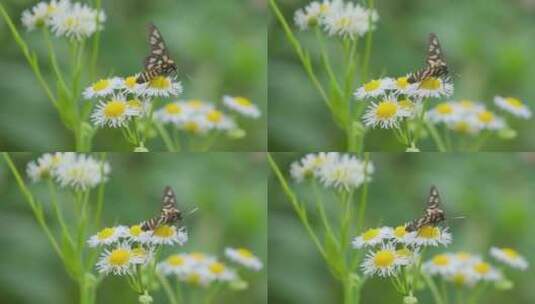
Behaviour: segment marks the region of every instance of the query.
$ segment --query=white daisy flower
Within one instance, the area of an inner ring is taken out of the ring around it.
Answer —
[[[178,280],[197,286],[206,287],[210,285],[216,278],[208,271],[207,272],[206,266],[202,268],[196,268],[188,269],[188,271],[182,274],[178,275]]]
[[[294,17],[294,21],[297,26],[300,30],[306,30],[314,27],[318,25],[320,21],[319,19],[322,13],[322,6],[324,6],[315,0],[307,5],[304,9],[299,9],[295,12]]]
[[[183,88],[181,82],[175,82],[175,78],[164,76],[158,76],[153,78],[149,81],[147,86],[143,93],[144,95],[152,97],[161,97],[178,96],[183,92]]]
[[[87,242],[90,247],[95,247],[105,245],[109,245],[116,242],[121,238],[126,236],[128,228],[124,226],[117,226],[115,227],[108,227],[103,229],[95,235],[91,236]]]
[[[526,259],[522,256],[515,250],[511,248],[504,248],[492,247],[489,254],[497,260],[510,266],[524,271],[530,266]]]
[[[166,275],[172,274],[179,275],[183,275],[187,273],[191,269],[192,265],[192,261],[187,254],[175,254],[168,257],[162,262],[158,263],[157,269],[161,272]]]
[[[383,78],[379,79],[371,80],[355,91],[354,95],[357,100],[361,100],[367,98],[374,97],[378,97],[386,94],[387,90],[392,90],[394,87],[394,81],[390,78]]]
[[[425,79],[420,82],[412,84],[407,94],[413,96],[420,98],[429,98],[450,97],[453,93],[454,89],[453,85],[449,79],[439,78],[430,77],[430,78]]]
[[[479,133],[481,130],[480,124],[477,124],[473,118],[469,117],[463,117],[453,121],[447,123],[448,128],[458,133],[471,135],[475,135]]]
[[[215,109],[210,111],[205,114],[205,118],[209,125],[210,130],[211,129],[222,130],[231,130],[236,128],[236,123],[232,119],[221,112]]]
[[[177,244],[181,246],[185,244],[188,239],[188,235],[184,227],[182,227],[179,229],[172,225],[160,225],[153,231],[146,231],[141,234],[140,238],[142,243],[147,243],[157,245],[172,245]]]
[[[468,252],[462,251],[461,251],[454,253],[452,256],[456,261],[458,265],[462,266],[471,265],[482,260],[480,256],[474,255]]]
[[[503,278],[503,277],[499,270],[498,270],[488,263],[487,263],[483,261],[479,261],[479,262],[474,263],[471,268],[471,272],[472,270],[474,274],[479,280],[490,281],[498,281]]]
[[[427,225],[420,228],[417,232],[413,240],[413,245],[420,246],[436,246],[441,245],[446,246],[451,243],[452,239],[451,233],[449,233],[447,228],[441,228],[431,225]]]
[[[406,95],[410,92],[411,86],[409,82],[408,81],[408,76],[402,76],[392,80],[391,87],[394,91],[394,94],[399,95]]]
[[[448,254],[437,254],[430,260],[424,263],[422,267],[423,271],[431,275],[439,274],[444,276],[453,274],[458,268],[458,264],[456,259],[452,255]]]
[[[480,129],[484,129],[491,130],[495,131],[503,129],[507,127],[505,120],[494,113],[488,110],[483,110],[476,113],[470,117],[471,122]]]
[[[191,99],[186,101],[182,101],[183,103],[184,108],[192,113],[197,114],[202,114],[212,110],[216,108],[215,107],[212,103],[201,101],[203,100],[195,99]]]
[[[137,224],[138,225],[133,225],[125,229],[123,238],[124,237],[130,242],[141,242],[143,239],[143,230],[141,229],[141,225]]]
[[[207,133],[211,129],[211,125],[207,119],[205,115],[201,115],[193,113],[188,115],[184,121],[180,121],[177,126],[178,129],[185,131],[192,134],[199,135],[203,135]]]
[[[30,9],[23,11],[22,16],[22,23],[29,31],[38,28],[49,25],[53,16],[62,14],[69,9],[71,4],[68,0],[61,0],[59,1],[53,0],[48,3],[42,1],[38,3]]]
[[[127,109],[130,115],[133,116],[140,116],[138,117],[144,116],[150,113],[151,107],[152,106],[150,102],[151,101],[147,99],[141,100],[137,98],[133,98],[126,101],[127,103]]]
[[[154,257],[154,248],[149,246],[147,248],[140,245],[136,245],[138,246],[132,248],[132,254],[134,258],[133,264],[147,265]]]
[[[163,123],[168,123],[179,124],[185,122],[188,118],[192,111],[182,102],[172,102],[174,103],[169,103],[155,112],[154,114],[155,119]]]
[[[518,117],[526,119],[530,118],[532,114],[531,110],[523,103],[519,99],[512,97],[507,97],[495,96],[494,99],[495,104],[502,109]]]
[[[354,238],[352,242],[353,247],[359,249],[365,247],[365,246],[372,247],[377,245],[383,243],[384,240],[388,239],[392,236],[393,232],[392,228],[388,227],[382,227],[380,228],[371,228],[364,232],[359,236]]]
[[[141,115],[140,113],[132,108],[127,101],[124,96],[114,96],[111,100],[105,101],[100,101],[96,108],[92,114],[91,119],[94,124],[99,127],[104,127],[119,128],[125,126],[132,117]]]
[[[407,116],[411,114],[403,109],[395,98],[391,96],[386,96],[383,100],[377,103],[373,102],[371,104],[365,113],[363,117],[364,124],[367,126],[374,127],[378,126],[382,128],[388,129],[393,128],[397,128],[399,123],[402,118]]]
[[[26,172],[29,177],[33,182],[37,182],[49,178],[54,178],[55,170],[61,161],[65,158],[71,157],[73,155],[70,153],[65,153],[57,152],[53,154],[48,153],[44,154],[35,161],[31,161],[27,166]]]
[[[317,177],[319,172],[321,168],[332,161],[337,161],[339,157],[339,153],[335,152],[321,152],[316,154],[312,153],[306,155],[299,160],[292,163],[290,169],[290,174],[297,182],[301,182],[308,177]]]
[[[70,187],[76,190],[80,190],[85,191],[107,181],[107,177],[111,170],[110,165],[106,162],[98,161],[89,156],[81,154],[77,154],[62,160],[57,167],[55,171],[55,180],[63,187]]]
[[[139,262],[139,257],[135,256],[132,251],[130,247],[127,243],[123,243],[112,249],[105,249],[96,265],[97,270],[101,273],[119,275],[132,274],[132,266]]]
[[[133,76],[129,76],[125,78],[121,78],[119,84],[118,83],[118,88],[124,90],[124,93],[138,95],[136,96],[143,95],[143,94],[148,84],[149,83],[137,83],[138,74]]]
[[[106,19],[104,12],[95,10],[84,4],[78,3],[74,3],[70,7],[61,14],[54,14],[50,21],[52,31],[58,36],[66,36],[66,37],[80,40],[90,37],[93,33],[103,28],[102,24]]]
[[[329,35],[333,36],[335,35],[354,39],[364,35],[369,31],[374,30],[376,21],[380,18],[375,10],[368,10],[357,4],[350,2],[348,2],[343,5],[339,5],[336,9],[329,9],[324,15],[322,22],[325,30]]]
[[[365,182],[371,180],[371,175],[374,171],[374,165],[369,161],[367,165],[362,161],[352,155],[344,154],[339,157],[336,161],[331,161],[320,167],[320,171],[318,173],[319,178],[325,187],[332,187],[341,190],[350,191],[351,189],[355,189]]]
[[[393,245],[388,243],[382,245],[380,249],[368,253],[361,265],[361,269],[362,269],[365,275],[370,276],[377,275],[381,277],[388,277],[396,274],[398,271],[401,264],[404,263],[404,259],[397,254],[395,249]]]
[[[94,83],[90,86],[85,89],[82,96],[86,99],[90,99],[94,97],[101,97],[109,95],[113,93],[115,89],[119,89],[121,86],[121,79],[117,77],[102,79]]]
[[[214,280],[216,280],[226,282],[232,281],[236,280],[237,276],[236,272],[233,270],[229,268],[224,264],[218,261],[213,261],[206,266],[206,271],[208,271],[209,275],[213,276]]]
[[[396,250],[396,254],[398,259],[398,264],[402,266],[411,265],[417,263],[420,256],[420,254],[418,248],[409,249],[408,247],[403,247],[401,248]]]
[[[252,118],[257,118],[261,116],[261,113],[257,106],[253,104],[250,100],[244,97],[236,96],[237,97],[227,96],[229,95],[223,97],[223,102],[226,106],[235,111],[245,116]]]
[[[446,275],[445,274],[445,279],[450,282],[454,283],[456,286],[461,287],[465,286],[467,287],[471,287],[475,286],[478,281],[478,279],[474,272],[469,269],[462,268],[458,268],[453,271],[453,272]]]
[[[408,232],[406,231],[406,227],[405,225],[401,225],[396,227],[392,230],[391,235],[390,237],[395,244],[401,244],[406,245],[411,244],[414,240],[416,233],[417,232]]]
[[[259,258],[254,255],[250,250],[243,248],[225,248],[225,255],[232,261],[242,265],[256,271],[262,270],[263,265]]]
[[[434,108],[427,112],[427,117],[431,122],[436,123],[451,123],[459,120],[461,114],[458,109],[453,103],[449,102],[442,102],[435,106]]]

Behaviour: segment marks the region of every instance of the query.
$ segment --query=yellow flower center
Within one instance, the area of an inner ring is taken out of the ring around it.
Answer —
[[[456,256],[458,260],[462,261],[463,262],[468,260],[472,257],[471,256],[469,253],[465,252],[464,252],[460,251],[462,252],[457,252]]]
[[[137,247],[132,249],[132,255],[138,257],[145,257],[147,253],[147,251],[142,247]]]
[[[403,99],[403,100],[398,101],[399,107],[406,110],[411,110],[414,106],[413,102],[411,100],[407,99]]]
[[[432,263],[435,265],[440,266],[445,266],[449,264],[450,260],[448,256],[446,255],[440,254],[442,255],[437,255],[432,259]]]
[[[480,262],[474,265],[474,270],[478,273],[483,275],[489,272],[490,270],[490,266],[488,263],[482,262]]]
[[[367,241],[371,240],[375,238],[379,235],[380,229],[370,229],[368,230],[362,234],[363,239],[366,241]]]
[[[460,121],[456,123],[455,124],[453,127],[454,131],[456,131],[460,133],[469,133],[470,129],[470,125],[466,122],[464,121]]]
[[[389,250],[379,250],[375,255],[374,259],[374,263],[376,267],[383,268],[391,266],[394,263],[395,259],[395,253]]]
[[[195,109],[198,109],[202,107],[204,103],[200,100],[195,99],[191,100],[190,100],[187,102],[188,106],[189,106]]]
[[[106,118],[116,118],[120,117],[125,113],[127,106],[127,105],[124,101],[116,100],[112,100],[106,104],[103,113]]]
[[[207,120],[213,123],[216,123],[221,122],[222,118],[223,118],[223,114],[219,111],[215,110],[210,110],[212,111],[208,112],[206,116]]]
[[[408,81],[408,77],[399,77],[398,79],[397,77],[396,83],[399,88],[404,89],[409,85]]]
[[[422,88],[428,90],[432,90],[432,91],[440,89],[442,85],[441,81],[437,78],[431,77],[423,80],[420,84],[420,88]]]
[[[385,100],[380,103],[379,104],[376,109],[376,113],[377,119],[382,120],[390,119],[391,118],[395,116],[398,110],[398,105],[392,101]]]
[[[474,103],[473,101],[464,99],[465,100],[460,100],[459,103],[463,108],[468,109],[469,109],[474,107]]]
[[[480,121],[484,123],[488,123],[492,122],[494,118],[494,114],[492,112],[488,111],[483,111],[479,113],[478,112],[478,117]]]
[[[141,226],[139,225],[134,225],[129,228],[129,231],[131,235],[136,237],[140,235],[142,232]]]
[[[452,278],[453,282],[459,286],[464,284],[466,282],[466,278],[464,274],[462,273],[455,273]]]
[[[150,80],[149,86],[154,88],[161,89],[166,89],[170,87],[171,85],[171,81],[166,77],[162,76],[158,76]]]
[[[352,23],[350,18],[346,17],[343,17],[337,20],[337,26],[343,28],[349,27],[351,24]]]
[[[181,106],[175,103],[170,103],[166,105],[165,108],[166,113],[171,114],[178,114],[182,111]]]
[[[173,266],[180,266],[184,264],[185,262],[185,260],[182,256],[178,255],[173,255],[167,258],[168,265],[169,264]]]
[[[511,248],[502,248],[503,253],[508,257],[512,259],[515,259],[519,257],[519,253],[513,249]]]
[[[410,250],[406,248],[404,248],[396,250],[396,254],[398,257],[402,257],[407,258],[411,256],[411,252]]]
[[[113,228],[104,228],[104,229],[100,231],[97,235],[98,239],[100,240],[104,240],[109,238],[114,235],[115,229]]]
[[[218,274],[222,273],[225,269],[225,267],[222,263],[218,262],[214,262],[209,265],[210,272],[211,271],[213,273]]]
[[[327,13],[325,12],[329,11],[330,7],[329,3],[322,3],[320,6],[320,13]]]
[[[427,226],[424,226],[418,230],[418,237],[429,239],[437,239],[440,235],[440,230],[436,227],[429,225],[425,225]]]
[[[405,226],[397,226],[394,230],[394,236],[398,238],[400,238],[404,237],[407,233]]]
[[[172,237],[174,235],[175,231],[176,230],[172,229],[172,226],[166,225],[161,225],[154,230],[154,235],[159,237],[166,238]]]
[[[444,115],[451,114],[453,111],[453,107],[448,103],[441,103],[435,107],[438,113]]]
[[[187,278],[187,282],[194,284],[200,284],[201,278],[200,274],[198,273],[192,272],[194,273],[190,273]]]
[[[110,83],[108,79],[103,79],[98,81],[92,85],[93,90],[97,92],[105,89],[108,88]]]
[[[64,25],[69,28],[73,28],[77,26],[79,23],[79,19],[72,17],[67,17],[64,22]]]
[[[364,90],[367,92],[373,91],[377,90],[380,86],[381,82],[378,80],[372,80],[364,85]]]
[[[137,79],[135,76],[130,76],[125,79],[125,84],[128,88],[132,88],[135,87]]]
[[[250,107],[252,104],[250,100],[244,97],[234,97],[235,102],[241,106],[248,107]]]
[[[523,106],[523,104],[519,99],[511,97],[509,97],[505,99],[506,103],[514,107],[519,108]]]
[[[141,109],[142,105],[141,101],[138,99],[130,99],[132,100],[128,100],[127,103],[128,107],[132,109],[137,109],[135,110]]]
[[[237,252],[241,257],[248,258],[252,258],[253,256],[252,252],[250,250],[243,248],[239,248],[238,250],[237,248]]]
[[[197,122],[191,121],[189,121],[184,124],[184,129],[192,133],[198,133],[200,130],[200,128]]]
[[[189,256],[194,260],[197,261],[201,261],[205,259],[206,257],[206,255],[202,253],[198,252],[193,252],[192,254],[191,252]]]
[[[131,253],[129,250],[121,248],[117,248],[119,249],[114,249],[111,253],[108,259],[108,261],[111,265],[118,266],[124,265],[128,263],[130,259]]]

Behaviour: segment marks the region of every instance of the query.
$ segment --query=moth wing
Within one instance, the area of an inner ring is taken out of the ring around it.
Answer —
[[[176,208],[176,196],[174,192],[170,186],[166,186],[164,190],[164,193],[162,199],[162,211],[165,210],[169,209]]]
[[[427,204],[428,208],[438,208],[441,202],[440,196],[437,188],[433,185],[434,186],[431,186],[429,194],[427,200]]]
[[[441,46],[437,36],[433,33],[429,34],[428,44],[428,48],[426,62],[429,67],[435,67],[446,66],[446,63],[443,56]]]

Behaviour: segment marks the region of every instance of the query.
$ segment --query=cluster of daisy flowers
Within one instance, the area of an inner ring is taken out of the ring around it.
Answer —
[[[58,152],[52,154],[48,153],[44,154],[36,160],[28,163],[26,171],[30,179],[34,182],[38,182],[44,180],[51,179],[62,187],[68,187],[77,190],[85,191],[95,187],[101,183],[106,182],[111,169],[108,162],[97,160],[92,157],[87,155],[68,152],[64,153]]]
[[[501,282],[506,281],[503,272],[496,267],[485,261],[481,256],[462,251],[453,253],[442,253],[434,256],[423,264],[422,270],[426,273],[433,276],[439,276],[445,280],[459,286],[473,287],[479,282]],[[524,257],[519,254],[516,250],[509,248],[503,248],[491,247],[490,254],[494,259],[511,267],[523,271],[527,270],[529,264]]]
[[[230,131],[237,130],[238,126],[234,118],[217,108],[214,103],[202,101],[197,99],[181,100],[167,104],[155,112],[155,119],[160,122],[166,124],[170,124],[180,130],[195,134],[205,134],[211,131]],[[260,117],[261,113],[257,106],[248,99],[244,97],[223,96],[223,104],[232,111],[237,113],[242,116],[254,119]]]
[[[290,173],[296,182],[301,182],[307,179],[315,179],[321,182],[325,187],[348,191],[357,188],[365,182],[370,181],[375,168],[371,162],[367,163],[350,154],[343,154],[335,152],[321,152],[316,154],[308,154],[299,160],[292,163],[290,167]]]
[[[135,265],[145,265],[154,259],[155,253],[159,246],[166,245],[183,245],[188,241],[188,236],[184,227],[178,228],[172,225],[161,225],[154,230],[143,231],[140,225],[134,225],[129,227],[120,225],[119,226],[109,227],[103,229],[96,234],[90,237],[87,242],[90,247],[102,247],[103,251],[99,259],[96,264],[96,268],[100,273],[118,275],[131,275],[135,270]]]
[[[375,28],[375,23],[380,19],[376,11],[364,8],[358,4],[351,2],[345,2],[341,0],[323,0],[322,2],[316,1],[311,2],[305,7],[296,11],[294,17],[295,23],[300,30],[307,30],[319,26],[329,35],[347,37],[353,39],[364,35]]]
[[[366,126],[374,127],[378,126],[386,129],[397,128],[402,120],[406,118],[410,119],[416,117],[421,111],[424,100],[431,98],[449,97],[453,94],[454,88],[450,78],[437,78],[431,77],[415,83],[409,83],[407,75],[402,77],[394,78],[388,77],[369,81],[357,89],[354,93],[355,98],[360,101],[365,100],[371,100],[371,104],[366,111],[363,117],[364,122]]]
[[[377,275],[383,277],[388,277],[397,275],[402,267],[415,264],[418,260],[422,248],[428,246],[446,246],[451,243],[452,237],[447,228],[429,225],[421,227],[419,230],[407,233],[405,224],[394,228],[390,227],[382,227],[369,229],[353,239],[352,244],[355,249],[371,248],[361,265],[361,268],[366,275],[371,276]]]
[[[175,78],[166,76],[158,76],[145,83],[137,83],[137,75],[124,78],[118,77],[113,77],[99,80],[84,90],[83,95],[84,99],[99,99],[99,102],[91,116],[93,123],[99,127],[108,127],[117,128],[126,126],[133,118],[147,115],[151,110],[151,100],[156,97],[164,97],[177,96],[183,92],[181,82],[177,82]]]
[[[430,122],[438,124],[439,123],[445,124],[448,128],[458,133],[476,135],[484,130],[495,131],[499,131],[508,127],[505,119],[489,109],[482,103],[469,100],[461,100],[459,101],[451,101],[440,103],[427,112],[427,118]],[[531,110],[517,98],[496,96],[493,101],[499,108],[517,118],[528,119],[531,117]]]
[[[102,30],[104,22],[106,18],[105,14],[102,10],[98,11],[82,3],[71,3],[70,0],[52,0],[49,2],[41,1],[30,9],[23,11],[21,19],[24,26],[29,30],[46,27],[52,31],[57,36],[64,36],[68,38],[80,40],[89,37],[97,31]]]
[[[164,261],[158,263],[157,268],[162,274],[176,277],[178,281],[197,286],[208,287],[211,283],[220,282],[230,283],[237,288],[241,287],[243,281],[239,276],[237,271],[223,262],[215,256],[200,252],[194,252],[190,253],[181,253],[168,256]],[[258,271],[262,269],[263,263],[250,250],[243,248],[226,248],[225,252],[225,256],[228,260],[253,271]]]

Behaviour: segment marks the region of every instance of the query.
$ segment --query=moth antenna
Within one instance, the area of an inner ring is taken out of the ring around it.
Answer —
[[[200,208],[196,207],[187,212],[187,214],[188,216],[193,214],[199,210],[199,209]]]

